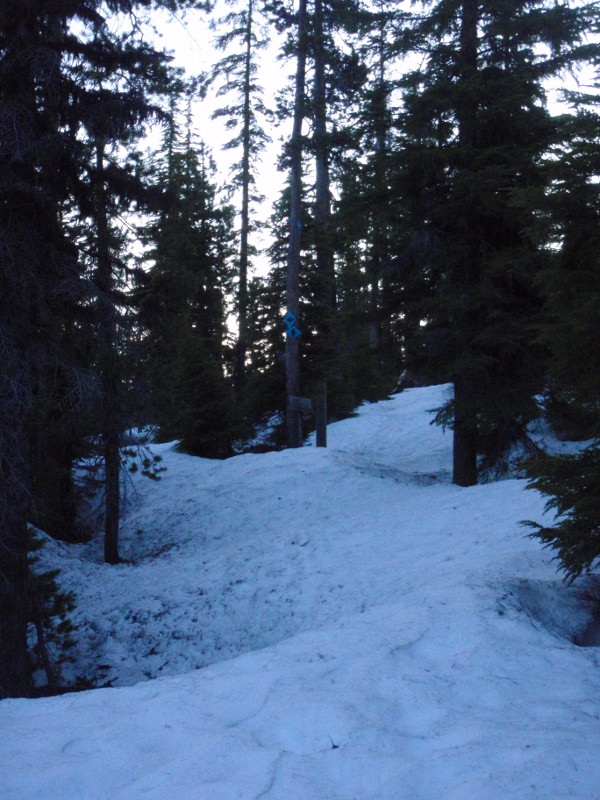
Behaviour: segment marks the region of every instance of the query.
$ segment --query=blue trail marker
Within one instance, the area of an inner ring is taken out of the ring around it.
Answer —
[[[301,334],[300,330],[295,324],[297,320],[296,316],[290,311],[288,311],[284,318],[284,323],[286,327],[286,334],[289,338],[293,339],[297,339]]]

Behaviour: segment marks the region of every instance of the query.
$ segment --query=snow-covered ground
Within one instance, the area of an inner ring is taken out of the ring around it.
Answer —
[[[358,417],[329,426],[329,447],[234,457],[224,463],[188,457],[166,445],[153,447],[168,468],[158,484],[133,475],[123,527],[123,554],[131,563],[112,568],[101,563],[99,541],[80,547],[47,542],[40,564],[62,569],[62,584],[77,594],[77,649],[73,673],[116,687],[38,700],[7,700],[0,703],[0,797],[6,800],[353,800],[592,800],[600,799],[600,651],[573,644],[590,619],[589,577],[567,589],[556,573],[550,554],[527,536],[519,520],[542,517],[543,499],[515,479],[460,490],[449,482],[451,437],[430,424],[429,410],[443,404],[448,387],[407,390],[388,401],[362,407]]]

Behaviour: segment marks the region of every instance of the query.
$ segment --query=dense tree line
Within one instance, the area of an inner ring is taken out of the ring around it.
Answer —
[[[267,417],[278,420],[270,447],[301,446],[317,408],[325,421],[345,417],[359,402],[384,397],[404,373],[404,385],[452,381],[455,398],[435,418],[454,431],[453,482],[469,487],[517,445],[528,447],[527,425],[544,410],[560,434],[592,442],[579,457],[532,460],[529,475],[563,517],[552,527],[533,526],[535,534],[557,549],[568,577],[575,577],[600,557],[599,454],[600,423],[597,357],[599,273],[598,13],[594,4],[532,0],[433,0],[404,8],[386,0],[300,0],[297,4],[244,0],[220,16],[192,0],[156,3],[173,11],[195,6],[223,52],[208,79],[187,82],[148,38],[152,0],[4,0],[0,19],[0,698],[31,693],[31,635],[44,654],[44,630],[52,615],[41,594],[53,581],[33,580],[28,563],[30,523],[66,541],[83,537],[72,465],[82,457],[104,489],[105,561],[120,561],[118,533],[124,432],[151,423],[161,438],[194,455],[222,458],[233,455]],[[193,110],[214,87],[225,103],[216,113],[232,134],[224,146],[237,154],[232,176],[221,175],[195,128]],[[259,174],[274,113],[286,141],[279,162],[286,184],[268,221],[258,219],[262,189]],[[270,37],[281,38],[281,58],[292,74],[268,111],[258,69]],[[547,83],[584,68],[592,85],[566,93],[559,113],[548,104]],[[252,275],[257,228],[270,227],[269,275]],[[162,129],[161,146],[144,155],[142,137],[151,123]]]

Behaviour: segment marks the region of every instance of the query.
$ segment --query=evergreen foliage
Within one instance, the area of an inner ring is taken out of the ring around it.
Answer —
[[[213,113],[213,118],[225,118],[226,128],[234,134],[222,147],[227,150],[241,150],[240,158],[233,166],[233,186],[241,193],[236,303],[238,334],[234,356],[234,383],[238,401],[243,404],[246,382],[246,357],[248,346],[248,285],[252,257],[256,251],[251,242],[251,236],[259,227],[252,213],[263,196],[257,188],[256,174],[260,155],[270,138],[265,131],[265,120],[270,116],[263,100],[263,90],[257,79],[257,56],[269,44],[268,30],[253,0],[247,0],[242,6],[232,10],[215,25],[216,30],[226,28],[216,39],[217,48],[228,53],[214,66],[212,78],[220,83],[217,95],[229,98],[230,102]]]
[[[45,693],[54,693],[61,688],[60,665],[73,658],[69,653],[74,644],[74,628],[69,617],[74,608],[74,594],[60,590],[57,580],[60,570],[41,571],[35,566],[38,560],[36,553],[44,546],[44,542],[36,529],[29,527],[29,570],[28,593],[29,619],[32,678],[36,686],[36,694]],[[42,682],[42,674],[45,678],[45,686]]]
[[[546,510],[555,512],[557,519],[553,526],[547,526],[531,521],[524,523],[535,530],[531,535],[541,539],[547,546],[556,550],[558,560],[567,580],[571,582],[582,573],[598,565],[600,557],[600,458],[600,444],[595,444],[577,455],[539,459],[530,463],[528,467],[529,481],[528,488],[537,489],[549,498],[546,503]]]
[[[180,140],[171,124],[160,160],[155,162],[155,187],[162,197],[161,210],[156,220],[140,232],[148,247],[147,258],[153,262],[149,272],[137,276],[140,283],[136,292],[141,324],[145,331],[143,356],[144,374],[151,395],[150,410],[152,421],[158,424],[161,440],[179,439],[184,451],[208,457],[223,457],[232,453],[230,443],[237,425],[228,379],[225,373],[228,357],[226,350],[226,296],[231,287],[232,215],[230,207],[218,204],[213,182],[214,164],[202,143],[194,146],[188,117],[186,134]]]
[[[554,244],[553,252],[541,284],[545,299],[543,323],[539,327],[539,339],[549,352],[550,395],[547,407],[550,420],[561,435],[576,439],[595,439],[594,443],[578,455],[539,459],[528,464],[529,488],[536,488],[549,498],[545,507],[556,511],[557,519],[552,527],[529,522],[537,537],[557,551],[557,558],[568,582],[597,565],[600,554],[600,371],[598,348],[592,345],[600,335],[600,188],[598,182],[600,167],[600,117],[597,112],[597,79],[591,91],[566,94],[574,113],[563,115],[558,121],[555,141],[548,167],[552,181],[544,206],[544,215],[539,224],[548,241]],[[595,47],[596,64],[599,50]]]
[[[154,91],[164,57],[140,39],[136,8],[153,6],[151,0],[112,0],[107,5],[93,0],[60,0],[50,3],[39,0],[5,0],[0,11],[0,331],[3,351],[0,363],[0,571],[0,697],[27,694],[31,689],[27,635],[27,524],[32,508],[32,475],[37,482],[48,466],[40,456],[51,443],[43,425],[53,412],[67,419],[84,404],[85,384],[76,354],[69,346],[72,333],[92,309],[93,289],[83,278],[84,262],[77,236],[68,224],[75,217],[94,219],[105,265],[111,256],[106,235],[101,235],[99,221],[106,210],[101,195],[106,195],[108,184],[101,144],[130,141],[131,131],[153,111],[144,91]],[[132,23],[131,38],[110,36],[107,15],[121,15]],[[108,85],[102,85],[102,76],[118,76]],[[106,298],[108,286],[97,286]],[[113,435],[112,453],[119,447]]]
[[[535,280],[549,257],[528,234],[538,209],[529,202],[536,192],[543,194],[549,179],[542,160],[553,140],[554,126],[544,103],[542,80],[580,59],[579,45],[587,12],[535,3],[511,5],[465,1],[450,9],[446,3],[434,4],[416,28],[418,42],[427,52],[426,68],[407,77],[406,131],[410,166],[415,156],[426,165],[422,174],[428,181],[408,202],[420,202],[420,226],[434,246],[427,254],[434,280],[426,328],[433,336],[434,359],[444,364],[456,390],[452,408],[455,449],[454,481],[465,486],[476,481],[476,454],[495,454],[511,443],[537,411],[532,398],[543,385],[543,351],[532,345],[532,326],[540,319],[541,301]]]

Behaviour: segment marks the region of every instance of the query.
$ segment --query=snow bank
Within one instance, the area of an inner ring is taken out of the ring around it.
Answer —
[[[515,479],[462,490],[449,482],[451,436],[430,425],[429,410],[443,404],[448,387],[407,390],[388,401],[361,407],[358,417],[329,426],[329,448],[240,456],[221,463],[187,457],[164,445],[157,448],[168,470],[158,485],[134,476],[124,527],[124,553],[133,563],[111,568],[100,563],[99,542],[76,547],[52,544],[45,548],[45,565],[61,567],[65,586],[77,592],[77,671],[120,686],[38,701],[16,700],[0,702],[0,796],[6,800],[172,798],[207,800],[513,800],[593,800],[600,797],[600,676],[597,649],[577,647],[571,640],[587,626],[586,580],[568,589],[558,580],[549,554],[526,536],[518,521],[542,516],[543,499]]]

